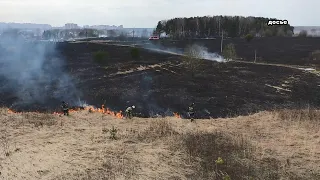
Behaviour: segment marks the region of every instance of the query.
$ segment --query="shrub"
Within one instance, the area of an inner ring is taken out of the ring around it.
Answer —
[[[108,64],[108,60],[109,54],[107,52],[101,51],[97,51],[99,52],[95,52],[93,55],[94,61],[102,65],[106,65]]]
[[[134,59],[139,59],[140,57],[140,50],[137,48],[132,48],[131,51],[131,57]]]
[[[223,50],[223,53],[222,53],[225,59],[228,60],[232,60],[236,58],[236,54],[235,45],[231,43],[229,44],[227,44]]]
[[[118,131],[116,131],[118,130],[114,128],[114,126],[111,127],[113,128],[109,130],[110,134],[110,139],[116,140],[118,138],[116,136]]]
[[[246,41],[249,42],[255,37],[251,34],[247,34],[245,37]]]

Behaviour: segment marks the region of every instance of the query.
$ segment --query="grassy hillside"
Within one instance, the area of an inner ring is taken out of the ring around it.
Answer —
[[[171,117],[156,119],[143,119],[135,118],[131,120],[120,119],[96,112],[92,113],[86,110],[73,112],[67,117],[50,114],[28,113],[8,113],[7,109],[1,108],[0,143],[0,179],[45,179],[49,180],[54,179],[147,179],[221,179],[228,176],[232,179],[291,179],[320,179],[319,127],[320,111],[311,109],[301,110],[287,110],[268,112],[262,112],[248,116],[241,116],[230,119],[202,119],[192,123],[187,120]]]

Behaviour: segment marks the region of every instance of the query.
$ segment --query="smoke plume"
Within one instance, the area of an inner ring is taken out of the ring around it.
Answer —
[[[35,106],[42,107],[57,106],[61,101],[65,101],[72,105],[78,105],[81,93],[77,91],[74,81],[64,70],[64,62],[62,58],[55,50],[55,44],[47,42],[29,42],[15,35],[2,34],[0,37],[0,89],[1,99],[7,98],[7,101],[3,104],[8,105],[9,102],[12,108],[37,107]]]
[[[210,53],[206,47],[195,44],[194,44],[188,48],[194,49],[193,50],[196,54],[197,57],[201,59],[210,60],[220,62],[225,62],[225,60],[222,56],[217,53]]]
[[[210,60],[220,62],[225,62],[225,60],[222,56],[217,53],[213,53],[209,52],[207,48],[203,46],[201,46],[197,44],[194,44],[186,48],[191,48],[194,53],[195,51],[197,58],[198,58],[206,60]],[[181,48],[167,47],[165,47],[159,44],[147,43],[143,43],[139,45],[146,49],[160,53],[166,53],[180,55],[185,55],[185,49]]]

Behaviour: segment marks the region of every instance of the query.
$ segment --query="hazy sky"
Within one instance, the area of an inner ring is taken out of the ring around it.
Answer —
[[[70,22],[76,23],[79,25],[96,25],[100,24],[117,25],[123,25],[126,27],[155,27],[157,21],[174,17],[183,17],[213,15],[234,15],[271,17],[288,20],[291,25],[320,25],[320,17],[318,13],[320,5],[320,1],[314,0],[193,0],[137,0],[0,0],[0,22],[20,22],[43,23],[50,24],[54,26],[60,26]]]

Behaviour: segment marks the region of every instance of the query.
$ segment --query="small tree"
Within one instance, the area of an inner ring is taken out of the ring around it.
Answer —
[[[235,45],[231,43],[229,44],[227,44],[224,48],[222,53],[224,58],[227,60],[231,60],[236,58],[236,54]]]
[[[247,34],[245,37],[245,39],[248,41],[246,42],[251,42],[251,40],[255,37],[251,34]],[[254,50],[255,54],[255,60],[253,61],[256,61],[256,49]],[[234,52],[235,54],[235,51]]]
[[[247,34],[245,37],[246,41],[249,42],[255,37],[251,34]]]
[[[197,70],[198,70],[202,63],[201,54],[201,47],[197,45],[191,45],[193,46],[189,46],[185,49],[184,56],[184,64],[191,72],[192,77],[194,77],[195,74]]]

